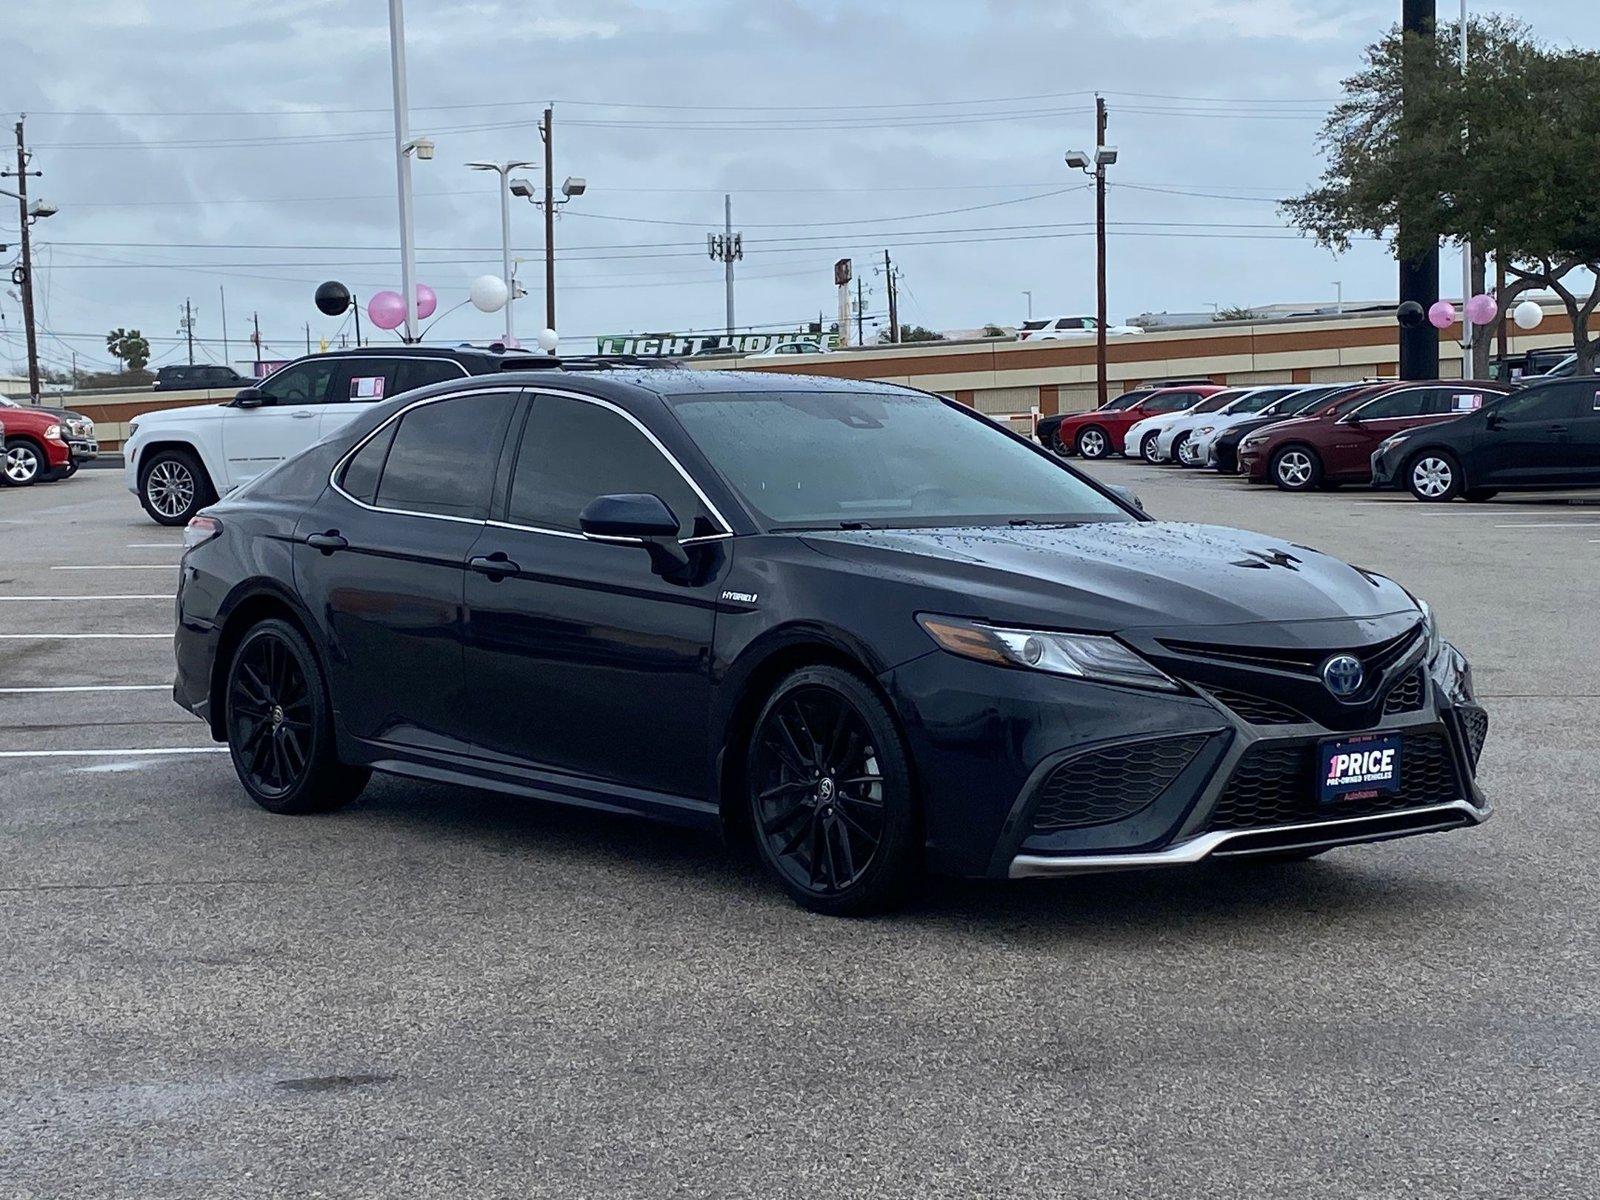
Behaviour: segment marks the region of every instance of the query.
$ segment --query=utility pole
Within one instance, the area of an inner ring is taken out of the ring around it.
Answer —
[[[886,281],[890,329],[890,342],[896,344],[900,343],[900,329],[898,320],[896,279],[889,252],[886,248],[884,252],[884,270]]]
[[[259,371],[259,364],[261,360],[261,337],[259,331],[259,313],[252,312],[252,319],[253,327],[252,342],[254,349],[255,361],[257,365],[256,369]]]
[[[1474,293],[1474,266],[1473,249],[1470,239],[1463,239],[1461,247],[1463,288],[1461,320],[1462,328],[1462,378],[1472,378],[1476,374],[1469,364],[1474,362],[1475,327],[1465,313],[1467,302]],[[1461,73],[1464,79],[1468,73],[1468,23],[1467,0],[1460,0],[1459,56]],[[1463,142],[1467,141],[1470,132],[1463,129]],[[1463,149],[1464,155],[1468,147],[1464,143]]]
[[[1098,406],[1104,406],[1108,400],[1106,217],[1106,168],[1101,151],[1106,145],[1107,111],[1105,98],[1096,96],[1096,236],[1097,258],[1097,308],[1096,353]]]
[[[189,366],[194,366],[193,332],[194,320],[191,302],[187,297],[184,306],[184,315],[180,325],[180,332],[185,334],[187,342],[187,357]]]
[[[554,237],[554,222],[555,210],[553,180],[553,106],[547,106],[544,110],[540,128],[544,152],[544,182],[545,262],[546,328],[556,329]]]
[[[231,359],[227,326],[225,295],[225,288],[219,284],[219,298],[221,317],[224,360],[223,366],[231,366]]]
[[[865,309],[864,288],[864,277],[857,277],[857,303],[856,307],[857,345],[865,345],[864,336],[864,313]]]
[[[1507,319],[1508,314],[1502,314],[1498,324],[1498,354],[1503,361],[1509,354]],[[1496,295],[1497,299],[1504,294],[1506,287],[1506,273],[1503,253],[1497,250],[1495,254],[1496,268]]]
[[[1434,51],[1436,20],[1436,0],[1402,0],[1402,32],[1414,36],[1407,39],[1402,65],[1402,112],[1399,127],[1402,137],[1409,138],[1416,120],[1410,105],[1421,104],[1414,81],[1424,69]],[[1438,331],[1424,319],[1411,326],[1400,325],[1398,337],[1398,367],[1400,380],[1434,380],[1439,376]],[[1425,313],[1439,298],[1439,250],[1436,237],[1429,248],[1418,257],[1400,261],[1398,268],[1398,287],[1400,303],[1415,302]]]
[[[309,357],[311,353],[311,334],[309,322],[305,322],[305,339],[306,353]]]
[[[24,137],[24,117],[20,117],[15,125],[17,164],[15,175],[18,182],[17,196],[19,212],[21,262],[19,272],[13,272],[13,281],[21,287],[27,354],[30,400],[36,405],[40,402],[41,392],[34,307],[31,262],[30,218],[27,197],[28,160]],[[33,174],[36,178],[42,173],[35,170]],[[12,172],[3,172],[7,177]]]
[[[725,221],[723,234],[707,234],[709,258],[723,262],[725,269],[726,338],[728,346],[732,346],[735,323],[734,292],[734,261],[742,258],[742,234],[735,234],[732,229],[731,216],[731,195],[725,194]]]

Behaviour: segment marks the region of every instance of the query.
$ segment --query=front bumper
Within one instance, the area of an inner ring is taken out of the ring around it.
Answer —
[[[882,679],[903,717],[923,799],[929,867],[942,873],[999,878],[1064,875],[1190,864],[1206,859],[1345,845],[1473,826],[1487,819],[1491,808],[1474,782],[1488,718],[1472,699],[1470,672],[1457,652],[1447,647],[1424,669],[1420,647],[1398,662],[1372,701],[1372,715],[1326,725],[1300,711],[1283,723],[1208,682],[1184,694],[1146,692],[976,664],[937,652],[903,665]],[[1324,805],[1317,796],[1316,746],[1328,739],[1375,732],[1400,734],[1406,748],[1399,794]],[[1410,689],[1405,707],[1390,709],[1390,695],[1404,678]]]
[[[68,443],[72,459],[79,462],[92,461],[99,457],[99,447],[97,442],[91,439],[73,438]]]
[[[1269,457],[1265,447],[1247,448],[1241,443],[1237,452],[1237,473],[1253,483],[1265,483],[1268,477]]]
[[[1390,488],[1400,486],[1400,464],[1404,454],[1403,447],[1385,450],[1381,447],[1372,454],[1370,461],[1373,488]]]

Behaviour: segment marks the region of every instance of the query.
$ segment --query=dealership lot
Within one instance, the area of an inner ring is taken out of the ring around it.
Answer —
[[[1493,720],[1482,780],[1501,811],[1481,830],[1337,852],[1304,867],[1223,868],[1029,885],[936,884],[904,914],[847,923],[798,911],[750,863],[697,835],[453,789],[380,779],[352,809],[325,818],[276,819],[250,804],[201,726],[169,701],[171,608],[179,532],[150,524],[110,470],[0,496],[0,950],[0,1194],[156,1196],[327,1192],[360,1196],[886,1194],[1590,1195],[1600,1140],[1595,794],[1600,791],[1591,594],[1600,572],[1600,496],[1430,505],[1354,489],[1308,496],[1114,460],[1087,469],[1137,491],[1155,516],[1245,525],[1385,571],[1434,603],[1447,635],[1468,653]]]

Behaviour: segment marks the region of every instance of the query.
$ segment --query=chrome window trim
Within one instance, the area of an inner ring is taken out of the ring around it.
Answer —
[[[339,459],[330,471],[329,486],[348,502],[367,511],[440,520],[542,534],[586,541],[606,541],[622,544],[642,545],[642,540],[629,538],[602,538],[576,532],[488,519],[477,519],[419,512],[368,504],[352,496],[339,485],[339,477],[350,461],[375,437],[414,409],[429,404],[470,396],[508,392],[520,398],[524,394],[556,396],[593,404],[616,413],[638,429],[687,484],[722,528],[719,532],[680,540],[679,545],[692,545],[734,537],[730,523],[678,460],[643,423],[624,409],[602,398],[551,388],[502,383],[420,398],[403,407],[373,429]]]

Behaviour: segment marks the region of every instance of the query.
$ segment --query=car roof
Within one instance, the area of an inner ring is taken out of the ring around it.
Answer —
[[[885,392],[924,396],[928,393],[899,385],[871,380],[857,380],[786,372],[725,370],[709,371],[677,366],[643,367],[611,367],[601,370],[566,370],[559,368],[509,366],[500,376],[508,382],[524,385],[560,386],[569,390],[581,382],[590,390],[638,388],[661,396],[696,394],[751,393],[798,393],[881,394]],[[482,378],[475,382],[482,387]]]

